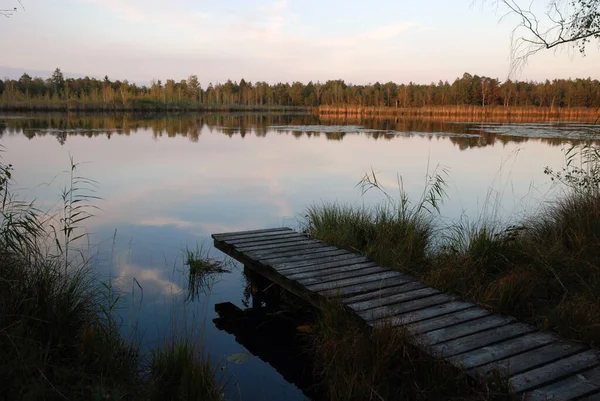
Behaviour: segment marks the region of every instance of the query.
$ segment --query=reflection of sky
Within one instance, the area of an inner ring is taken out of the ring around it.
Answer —
[[[534,209],[550,187],[543,170],[545,166],[561,166],[562,150],[536,140],[461,150],[447,138],[404,137],[388,141],[377,141],[362,135],[347,134],[342,141],[328,141],[325,136],[297,138],[272,132],[264,139],[253,135],[229,137],[205,127],[196,144],[185,138],[153,138],[152,132],[141,130],[129,136],[113,135],[110,140],[103,136],[91,138],[70,136],[63,147],[50,135],[29,140],[23,136],[9,136],[4,139],[6,161],[15,165],[15,177],[24,196],[35,196],[45,205],[56,204],[58,187],[64,184],[67,175],[58,173],[68,168],[70,154],[80,163],[80,173],[98,182],[97,195],[104,199],[95,203],[101,208],[87,226],[98,249],[99,270],[104,276],[111,265],[111,277],[119,277],[124,291],[136,291],[135,278],[143,289],[144,309],[136,315],[145,338],[154,341],[169,327],[172,299],[185,285],[179,272],[182,267],[182,249],[204,243],[209,246],[210,233],[287,225],[296,226],[307,205],[322,201],[371,202],[380,198],[374,191],[362,200],[356,184],[364,173],[373,169],[392,196],[396,193],[397,173],[402,176],[404,187],[414,200],[421,193],[426,172],[439,164],[449,168],[449,198],[441,208],[444,219],[456,219],[462,214],[477,217],[489,202],[499,201],[497,211],[500,216]],[[301,398],[295,389],[286,386],[273,369],[255,358],[246,364],[229,366],[228,370],[239,383],[244,400],[267,399],[284,391],[293,399]],[[242,350],[230,336],[218,332],[212,324],[214,302],[230,301],[240,305],[243,282],[237,270],[216,284],[208,302],[204,306],[209,311],[197,319],[206,322],[204,338],[216,359]],[[49,188],[35,186],[55,179]],[[124,304],[125,316],[133,307]],[[185,310],[186,315],[199,311]],[[115,246],[112,238],[116,229]]]
[[[228,136],[204,130],[197,144],[185,138],[153,138],[150,133],[140,132],[134,135],[90,138],[71,136],[62,148],[51,135],[28,141],[25,137],[11,137],[4,140],[8,150],[5,157],[17,167],[16,176],[20,187],[32,188],[38,183],[51,181],[56,174],[68,167],[68,154],[83,163],[80,167],[81,174],[98,181],[98,193],[104,200],[97,203],[102,209],[90,225],[112,227],[126,223],[147,227],[171,226],[198,236],[207,236],[213,232],[296,223],[294,219],[302,214],[306,206],[316,201],[327,200],[361,201],[356,184],[363,174],[373,168],[391,193],[395,194],[396,174],[401,174],[406,190],[415,197],[421,192],[427,167],[431,170],[438,164],[449,168],[450,199],[443,206],[443,216],[456,218],[465,208],[467,213],[477,213],[490,188],[505,193],[509,211],[513,208],[511,199],[527,195],[533,182],[537,187],[548,182],[542,171],[546,165],[560,166],[562,154],[559,148],[552,148],[535,140],[519,144],[513,143],[460,150],[446,138],[401,138],[390,141],[378,141],[359,135],[346,135],[343,141],[327,141],[325,137],[299,138],[271,133],[267,138]],[[42,199],[54,200],[59,178],[50,189],[34,191]]]

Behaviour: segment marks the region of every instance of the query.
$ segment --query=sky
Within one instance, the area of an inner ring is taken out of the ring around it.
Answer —
[[[600,78],[600,49],[590,45],[585,58],[573,50],[543,51],[530,58],[524,68],[512,75],[510,65],[511,33],[518,21],[512,17],[502,18],[504,11],[493,6],[493,0],[389,0],[212,0],[22,0],[23,8],[9,18],[0,18],[0,68],[0,72],[10,76],[22,70],[48,72],[58,67],[65,73],[118,79],[145,84],[154,79],[184,79],[195,73],[204,85],[243,78],[250,81],[283,82],[340,79],[356,84],[393,81],[398,83],[452,81],[466,72],[504,79],[508,77],[530,80],[585,77]],[[18,6],[17,0],[0,0],[0,9]],[[534,9],[543,12],[549,0],[535,0]]]

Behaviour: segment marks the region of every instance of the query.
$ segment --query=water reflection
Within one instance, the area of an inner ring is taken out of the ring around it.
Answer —
[[[538,139],[551,146],[560,146],[567,140],[573,141],[585,139],[593,135],[598,135],[598,127],[593,124],[572,124],[531,122],[527,124],[516,124],[511,121],[499,122],[469,122],[428,119],[357,117],[337,117],[306,114],[207,113],[203,114],[175,114],[157,115],[121,114],[99,115],[34,114],[6,117],[0,116],[0,136],[22,134],[31,139],[37,136],[53,135],[62,146],[70,136],[83,136],[88,137],[105,136],[109,139],[115,135],[130,135],[143,131],[151,131],[154,138],[169,137],[184,137],[197,143],[204,130],[221,133],[230,137],[239,136],[243,138],[247,136],[266,137],[269,132],[290,135],[298,138],[324,136],[327,140],[341,141],[348,135],[359,133],[375,140],[392,140],[404,137],[424,136],[430,139],[437,136],[447,137],[461,150],[477,147],[493,146],[498,141],[503,144],[510,142],[522,143],[534,138]]]
[[[234,336],[235,340],[255,356],[269,364],[285,379],[299,388],[308,397],[313,400],[324,399],[324,393],[319,389],[318,382],[314,377],[313,356],[310,352],[310,338],[297,328],[314,323],[316,313],[309,305],[248,269],[243,269],[247,284],[245,294],[249,297],[243,302],[246,307],[242,309],[230,302],[215,304],[215,310],[219,316],[212,321],[218,329]]]

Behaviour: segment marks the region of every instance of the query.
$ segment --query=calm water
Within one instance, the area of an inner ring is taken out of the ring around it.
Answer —
[[[303,392],[285,381],[275,369],[255,356],[240,364],[227,359],[233,354],[247,352],[234,337],[214,327],[214,304],[229,301],[243,308],[245,281],[239,265],[215,284],[210,295],[190,304],[183,304],[182,248],[202,245],[217,257],[209,238],[211,233],[282,226],[298,227],[308,204],[335,201],[369,205],[382,199],[375,191],[362,196],[356,184],[366,172],[373,170],[390,194],[397,194],[399,175],[405,189],[415,200],[422,192],[426,174],[439,166],[447,169],[448,198],[441,207],[441,220],[448,221],[466,216],[474,219],[486,214],[506,218],[532,212],[557,193],[543,172],[545,166],[560,168],[564,163],[563,147],[587,134],[587,124],[452,123],[400,120],[339,120],[305,116],[223,114],[195,116],[108,117],[38,116],[0,116],[0,127],[5,161],[15,166],[16,185],[23,198],[37,198],[38,204],[48,208],[58,205],[60,187],[66,183],[70,155],[78,162],[81,175],[97,181],[98,210],[85,228],[90,232],[89,245],[99,274],[112,277],[130,295],[120,308],[125,331],[135,322],[147,345],[161,340],[173,330],[186,332],[202,340],[228,379],[228,398],[241,400],[304,399]]]

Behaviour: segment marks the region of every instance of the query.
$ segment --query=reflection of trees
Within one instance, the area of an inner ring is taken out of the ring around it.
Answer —
[[[310,132],[301,127],[324,125],[349,126],[359,126],[366,131],[360,133],[373,139],[389,141],[419,135],[430,138],[447,136],[451,142],[462,150],[472,148],[527,141],[533,138],[490,133],[471,123],[459,123],[430,119],[385,118],[346,116],[336,118],[304,114],[288,115],[284,114],[233,113],[175,114],[155,115],[117,114],[105,115],[35,114],[21,118],[6,119],[0,126],[0,137],[4,135],[25,135],[29,140],[37,136],[54,135],[62,145],[73,135],[89,137],[104,136],[110,139],[112,135],[129,135],[144,131],[151,131],[154,138],[169,137],[186,137],[192,142],[197,142],[204,131],[220,133],[230,137],[239,136],[243,138],[249,135],[264,137],[268,134],[291,135],[297,138],[317,136],[323,136],[328,140],[342,141],[348,133],[343,131],[314,130]],[[573,143],[578,141],[566,138],[536,138],[551,146],[560,146],[567,142]],[[398,135],[393,132],[403,132],[405,135]]]

